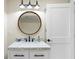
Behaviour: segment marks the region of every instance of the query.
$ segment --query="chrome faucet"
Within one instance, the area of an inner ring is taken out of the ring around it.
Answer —
[[[30,43],[30,37],[29,35],[28,40]]]

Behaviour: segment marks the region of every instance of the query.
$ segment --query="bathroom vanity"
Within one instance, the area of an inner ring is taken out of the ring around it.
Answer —
[[[35,42],[28,42],[23,41],[19,42],[15,42],[11,45],[10,45],[8,49],[9,49],[8,56],[9,58],[7,59],[48,59],[49,58],[49,54],[50,46],[46,44],[46,43],[42,41],[38,42],[37,41]]]

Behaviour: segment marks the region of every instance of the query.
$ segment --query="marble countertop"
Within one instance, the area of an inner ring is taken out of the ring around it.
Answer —
[[[16,41],[7,48],[50,48],[50,46],[43,41],[37,42],[38,41],[32,42],[23,42],[25,41],[17,42]]]

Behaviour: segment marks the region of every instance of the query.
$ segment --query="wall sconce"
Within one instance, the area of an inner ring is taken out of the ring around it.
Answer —
[[[23,1],[24,0],[21,0],[21,4],[18,6],[23,9],[25,8],[30,9],[34,9],[32,8],[37,9],[41,8],[40,7],[40,5],[39,5],[37,0],[36,0],[36,4],[31,4],[31,1],[29,0],[29,3],[28,4],[24,4]]]

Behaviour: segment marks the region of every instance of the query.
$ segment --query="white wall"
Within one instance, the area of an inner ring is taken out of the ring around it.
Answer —
[[[19,15],[20,15],[25,11],[27,10],[23,10],[19,9],[20,0],[5,0],[4,4],[5,2],[5,7],[4,5],[5,9],[4,11],[5,23],[5,59],[7,59],[7,48],[11,43],[15,41],[15,38],[20,37],[26,37],[26,35],[22,34],[18,28],[17,25],[17,23]],[[44,23],[45,17],[44,19],[45,9],[46,4],[59,3],[66,3],[70,1],[68,0],[38,0],[41,7],[40,9],[40,13],[39,11],[34,11],[37,12],[39,14],[42,19],[43,25],[40,31],[39,35],[40,35],[43,39],[45,35],[44,34],[44,25],[45,27]],[[28,1],[29,0],[24,0],[24,3],[27,3]],[[33,4],[35,1],[35,0],[31,0]]]

